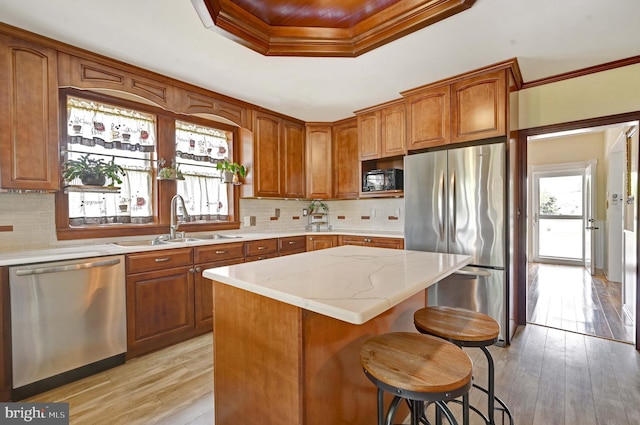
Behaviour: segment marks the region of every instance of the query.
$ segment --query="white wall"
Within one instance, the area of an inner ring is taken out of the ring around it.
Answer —
[[[628,66],[522,90],[519,93],[519,128],[524,129],[591,118],[600,117],[630,112],[640,111],[640,64]]]

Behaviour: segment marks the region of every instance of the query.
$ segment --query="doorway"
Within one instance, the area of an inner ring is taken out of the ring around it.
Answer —
[[[632,259],[623,252],[606,258],[608,233],[616,230],[607,220],[608,209],[630,198],[623,193],[610,191],[606,184],[608,165],[607,154],[613,144],[610,139],[600,143],[603,157],[589,156],[589,139],[605,139],[617,132],[621,134],[638,123],[628,121],[629,113],[617,118],[613,117],[521,131],[519,148],[526,151],[520,162],[527,170],[527,181],[521,184],[520,205],[526,205],[526,217],[519,228],[526,231],[525,242],[518,245],[527,251],[518,257],[518,276],[527,283],[518,290],[518,322],[525,321],[577,332],[633,343],[637,343],[635,324],[637,318],[625,313],[623,282],[610,280],[605,262],[617,259],[619,269],[627,272],[627,283],[637,289],[637,207],[632,211],[633,232],[620,237],[620,247],[629,249],[629,237],[633,236]],[[553,148],[544,154],[547,162],[535,163],[535,147],[540,139],[553,144]],[[562,142],[573,137],[573,148],[562,148]],[[637,166],[637,150],[627,162]],[[632,182],[638,178],[638,174],[629,172],[629,177]]]

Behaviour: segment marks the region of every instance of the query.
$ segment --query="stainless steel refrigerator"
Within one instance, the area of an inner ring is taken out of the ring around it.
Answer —
[[[508,344],[508,325],[506,236],[506,176],[506,143],[502,142],[429,152],[406,156],[404,169],[405,217],[405,249],[472,255],[473,259],[469,266],[429,288],[428,293],[428,305],[441,305],[465,308],[487,314],[497,320],[501,327],[499,344]]]

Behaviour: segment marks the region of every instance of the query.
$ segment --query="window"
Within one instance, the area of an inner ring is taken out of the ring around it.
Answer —
[[[153,183],[153,157],[155,150],[156,127],[155,116],[141,112],[69,96],[67,100],[67,147],[64,160],[78,160],[85,155],[97,160],[112,161],[122,167],[125,173],[119,186],[99,188],[86,186],[78,179],[67,183],[69,226],[133,223],[150,223],[154,222]]]
[[[230,145],[234,135],[230,132],[182,121],[176,121],[176,152],[175,163],[184,178],[177,183],[177,193],[183,197],[190,217],[188,221],[229,221],[229,199],[227,185],[222,183],[221,172],[215,168],[219,161],[228,159]]]
[[[169,233],[170,200],[176,194],[183,195],[190,217],[180,230],[199,231],[239,228],[238,211],[239,192],[234,185],[222,183],[217,165],[218,161],[233,159],[233,142],[237,135],[236,127],[202,118],[175,114],[161,109],[99,94],[72,89],[62,89],[60,104],[67,125],[61,128],[61,165],[64,171],[66,161],[87,158],[120,165],[125,173],[120,182],[105,182],[102,186],[83,183],[79,178],[62,182],[63,190],[56,193],[56,222],[58,239],[69,239]],[[167,178],[158,169],[172,165],[179,170],[183,179],[166,182]]]

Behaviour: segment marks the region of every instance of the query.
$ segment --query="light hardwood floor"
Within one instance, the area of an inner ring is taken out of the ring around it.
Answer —
[[[531,324],[519,329],[508,348],[491,347],[496,367],[497,394],[508,404],[513,414],[516,425],[640,425],[640,355],[631,345],[613,341]],[[128,362],[124,365],[34,397],[30,401],[59,401],[70,402],[71,425],[125,425],[137,424],[192,425],[213,424],[213,386],[211,333]],[[475,382],[486,383],[486,361],[479,349],[465,349],[473,359]],[[470,400],[477,405],[486,402],[484,396],[475,389]],[[472,425],[481,424],[477,417],[472,416]]]
[[[600,270],[592,277],[583,267],[533,263],[529,263],[529,280],[527,320],[532,323],[632,343],[634,339],[634,326],[622,310],[621,283],[609,282]]]

